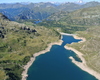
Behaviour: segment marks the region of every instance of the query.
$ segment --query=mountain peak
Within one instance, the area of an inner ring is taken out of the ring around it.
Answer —
[[[85,4],[85,2],[83,0],[79,0],[75,3],[80,4]]]
[[[78,3],[83,3],[83,1],[81,0],[79,0]]]

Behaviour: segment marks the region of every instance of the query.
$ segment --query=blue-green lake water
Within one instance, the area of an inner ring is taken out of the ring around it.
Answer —
[[[69,50],[67,50],[63,47],[67,44],[71,44],[73,42],[77,42],[82,40],[79,40],[75,39],[71,36],[69,36],[63,35],[63,39],[62,37],[63,42],[62,45],[53,45],[49,53],[48,51],[46,54],[39,55],[41,56],[36,57],[36,59],[29,69],[28,71],[28,75],[27,80],[98,80],[95,77],[86,72],[82,70],[73,63],[70,61],[72,60],[68,58],[71,56],[72,56],[76,59],[75,60],[82,62],[81,61],[76,55],[73,51]]]

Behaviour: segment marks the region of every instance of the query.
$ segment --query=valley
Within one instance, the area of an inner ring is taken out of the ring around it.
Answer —
[[[88,2],[84,4],[81,5],[73,3],[66,3],[58,5],[49,2],[45,3],[44,2],[38,3],[31,3],[26,5],[24,4],[19,3],[11,4],[0,4],[0,74],[0,80],[21,80],[22,76],[21,75],[24,70],[23,68],[29,61],[31,57],[34,57],[33,54],[46,49],[44,48],[47,48],[48,44],[51,43],[59,41],[61,38],[61,34],[58,32],[63,32],[71,34],[74,34],[80,37],[84,37],[86,40],[85,42],[81,43],[79,43],[67,44],[67,46],[71,47],[81,52],[85,56],[83,56],[87,63],[86,64],[91,68],[99,73],[100,73],[100,63],[99,65],[100,59],[100,40],[100,14],[100,3],[98,2],[92,1],[94,2]],[[40,22],[36,24],[35,21],[40,21]]]

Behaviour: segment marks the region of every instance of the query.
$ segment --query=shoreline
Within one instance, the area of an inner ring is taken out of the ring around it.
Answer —
[[[28,72],[29,67],[33,64],[37,56],[42,55],[40,54],[44,54],[49,51],[50,51],[50,50],[52,46],[58,44],[56,45],[61,45],[63,41],[61,40],[57,41],[59,42],[55,42],[48,44],[48,47],[44,50],[41,51],[34,54],[33,53],[33,57],[31,57],[29,62],[25,65],[24,65],[23,69],[24,67],[24,71],[22,73],[22,79],[20,80],[26,80],[26,79],[28,76],[27,72]]]
[[[64,46],[66,49],[74,51],[79,57],[82,61],[83,62],[79,62],[75,61],[76,60],[72,57],[69,57],[75,65],[82,69],[82,70],[87,72],[98,79],[99,80],[100,80],[100,73],[97,72],[92,69],[86,65],[86,62],[84,58],[83,59],[83,54],[77,50],[71,47],[65,46]],[[28,76],[27,72],[28,72],[29,67],[33,64],[37,56],[42,55],[40,54],[44,54],[49,51],[50,51],[50,50],[52,46],[58,44],[56,45],[61,45],[63,41],[61,40],[57,41],[59,42],[55,42],[48,44],[48,46],[45,50],[38,52],[34,54],[33,53],[33,57],[31,57],[29,62],[24,66],[24,71],[22,73],[22,79],[20,80],[26,80]],[[67,35],[72,36],[76,39],[82,39],[82,41],[78,42],[78,43],[86,41],[86,39],[82,37],[78,37],[78,36],[72,34],[60,33],[62,35]]]
[[[72,36],[76,34],[71,34],[60,32],[61,35],[65,35]]]
[[[83,62],[79,62],[75,60],[72,56],[70,57],[69,57],[75,65],[82,69],[82,70],[87,72],[99,80],[100,80],[100,73],[99,73],[95,71],[89,67],[88,67],[84,58],[83,59],[83,54],[77,50],[71,47],[65,46],[64,46],[66,49],[74,51],[79,57],[82,61]],[[74,38],[77,39],[81,39],[83,40],[77,43],[84,42],[87,40],[85,38],[76,36],[77,35],[73,35]]]
[[[86,40],[86,39],[82,37],[78,37],[77,35],[73,35],[73,36],[75,39],[79,39],[83,40],[78,42],[79,43],[87,41]]]

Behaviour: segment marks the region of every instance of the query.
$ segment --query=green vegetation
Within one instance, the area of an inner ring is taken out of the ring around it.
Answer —
[[[1,70],[0,68],[0,80],[3,80],[7,78],[6,74],[5,74],[4,70]]]
[[[91,1],[93,2],[89,2],[85,4],[81,5],[74,3],[62,3],[58,5],[59,4],[49,2],[43,3],[45,2],[35,3],[31,3],[27,4],[29,3],[24,4],[20,3],[10,4],[0,4],[0,12],[7,16],[10,20],[17,20],[24,19],[22,20],[27,19],[25,20],[30,19],[37,19],[41,20],[45,19],[54,13],[58,13],[62,11],[67,11],[71,12],[79,9],[85,8],[92,7],[100,5],[100,4],[99,2]]]
[[[70,33],[75,33],[77,31],[83,31],[89,28],[90,27],[92,27],[100,25],[100,6],[98,6],[94,7],[86,8],[78,10],[71,12],[67,12],[61,11],[57,13],[55,13],[48,18],[48,20],[44,20],[44,21],[38,24],[41,26],[43,26],[52,28],[52,27],[57,29],[63,32]]]
[[[54,28],[59,31],[61,31],[67,33],[75,33],[77,31],[83,31],[87,29],[88,27],[87,26],[79,25],[75,25],[67,24],[66,22],[62,21],[44,21],[38,24],[40,26],[44,26],[48,28],[49,27],[50,28]]]
[[[94,26],[92,25],[96,26],[94,25],[99,25],[100,15],[100,6],[95,7],[87,8],[86,8],[75,11],[71,13],[66,17],[60,20],[62,21],[66,21],[66,23],[76,25],[83,25],[84,27],[84,25],[88,26],[86,25],[92,26],[90,25]]]
[[[100,40],[100,34],[99,36],[100,32],[100,26],[96,27],[94,27],[90,28],[85,31],[81,32],[82,31],[77,32],[78,36],[86,38],[86,41],[83,43],[75,43],[70,45],[66,45],[72,47],[76,49],[84,54],[84,57],[87,62],[87,65],[93,69],[100,73],[100,63],[99,65],[100,59],[100,44],[99,46]]]
[[[99,65],[100,59],[100,50],[99,52],[100,47],[99,42],[100,44],[100,35],[99,37],[100,31],[100,7],[99,9],[100,6],[94,7],[92,7],[90,6],[93,6],[92,3],[88,3],[84,5],[80,6],[72,3],[68,4],[61,4],[60,6],[56,6],[50,3],[42,3],[34,4],[32,3],[28,5],[16,4],[13,5],[13,9],[10,9],[12,5],[10,4],[9,8],[7,9],[6,9],[8,6],[7,4],[4,11],[8,11],[9,12],[13,11],[12,13],[15,18],[14,19],[18,20],[19,23],[11,21],[8,20],[7,17],[1,14],[0,15],[0,74],[0,80],[20,80],[21,78],[21,74],[23,70],[23,66],[28,62],[33,55],[35,53],[45,49],[49,43],[58,41],[60,37],[60,34],[56,31],[70,33],[76,33],[77,31],[78,36],[80,36],[85,37],[87,41],[83,43],[75,43],[67,46],[69,46],[73,47],[83,53],[88,65],[89,66],[95,70],[99,72],[100,72],[100,67],[99,69],[100,63]],[[38,24],[39,25],[32,23],[36,20],[33,20],[33,18],[36,19],[41,19],[41,20],[48,17],[49,16],[48,20],[42,20],[44,21]],[[95,5],[100,5],[100,4],[95,2]],[[0,6],[1,9],[4,9],[2,6],[5,6],[3,5],[1,6]],[[85,9],[76,10],[76,9],[80,9],[78,8],[83,8]],[[70,12],[65,12],[64,13],[65,9]],[[84,7],[91,7],[89,8],[84,8]],[[15,13],[16,9],[17,10],[16,14]],[[19,15],[17,17],[14,15]],[[54,13],[53,15],[50,14]],[[12,18],[11,16],[8,17]],[[17,14],[21,13],[20,14],[20,15]],[[73,5],[74,7],[71,6]],[[70,11],[75,11],[73,12]],[[57,12],[59,13],[55,13],[56,12]],[[29,19],[31,20],[26,20]],[[34,6],[34,10],[33,8]],[[24,12],[23,10],[24,8]]]
[[[100,73],[100,47],[99,42],[100,44],[100,25],[99,27],[100,23],[100,6],[96,6],[96,7],[85,8],[83,9],[77,10],[73,12],[69,13],[65,12],[61,12],[56,14],[54,14],[50,17],[48,18],[54,21],[50,21],[53,23],[51,24],[50,22],[46,23],[48,22],[39,23],[42,25],[42,24],[48,26],[49,24],[47,23],[49,23],[52,25],[49,25],[55,27],[59,27],[63,30],[62,31],[69,33],[76,33],[78,36],[86,38],[86,42],[82,43],[77,43],[66,45],[72,47],[76,49],[84,54],[84,57],[87,62],[87,65],[93,69]]]
[[[23,66],[30,60],[30,57],[32,57],[34,53],[38,52],[45,49],[49,43],[58,41],[60,37],[60,34],[56,31],[53,29],[49,29],[42,26],[30,26],[34,24],[32,24],[27,22],[26,24],[28,25],[18,23],[16,22],[12,22],[7,19],[8,18],[1,14],[0,15],[0,71],[2,74],[2,75],[0,74],[0,80],[5,80],[3,79],[10,80],[20,80],[21,78],[21,74],[23,70]]]

